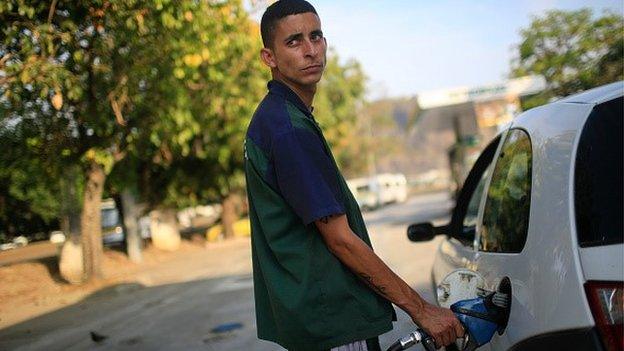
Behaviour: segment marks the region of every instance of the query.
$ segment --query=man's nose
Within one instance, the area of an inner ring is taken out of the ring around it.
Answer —
[[[318,50],[317,46],[313,42],[309,40],[305,40],[304,43],[305,47],[304,48],[304,54],[307,56],[314,57],[318,54]]]

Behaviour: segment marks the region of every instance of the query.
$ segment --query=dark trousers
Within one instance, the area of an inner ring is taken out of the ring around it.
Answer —
[[[381,349],[378,336],[373,338],[367,339],[366,342],[368,351],[381,351]]]
[[[367,339],[367,345],[368,351],[381,351],[381,349],[378,336],[370,339]]]

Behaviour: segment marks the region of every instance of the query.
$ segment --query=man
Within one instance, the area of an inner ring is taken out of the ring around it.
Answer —
[[[438,346],[447,345],[463,334],[461,325],[450,311],[427,303],[399,277],[389,269],[373,251],[359,208],[337,167],[330,150],[312,113],[312,102],[326,63],[327,44],[322,32],[319,18],[314,8],[305,0],[280,0],[271,5],[262,16],[261,32],[264,45],[260,57],[271,70],[273,79],[268,85],[269,92],[257,109],[248,128],[245,145],[246,175],[252,233],[252,250],[258,338],[276,342],[290,350],[380,350],[378,336],[392,329],[392,321],[395,317],[391,301],[407,312],[415,322],[434,337]]]

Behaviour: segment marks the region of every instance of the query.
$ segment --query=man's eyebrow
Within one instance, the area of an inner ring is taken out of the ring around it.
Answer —
[[[292,40],[301,40],[303,37],[303,33],[299,32],[300,33],[296,33],[289,36],[283,41],[286,43],[287,43]],[[314,30],[309,34],[314,35],[318,35],[322,37],[324,35],[323,34],[322,30],[318,29],[316,30]]]
[[[287,37],[284,41],[286,43],[287,43],[293,40],[299,40],[303,38],[303,34],[301,33],[296,33]]]

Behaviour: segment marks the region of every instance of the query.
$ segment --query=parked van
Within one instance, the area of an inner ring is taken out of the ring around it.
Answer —
[[[371,178],[357,178],[353,179],[347,180],[347,183],[351,191],[356,199],[359,206],[362,210],[371,210],[376,208],[380,206],[380,202],[379,197],[378,190],[375,182],[371,181]]]
[[[380,174],[373,178],[373,181],[377,184],[377,188],[379,193],[379,200],[382,205],[385,204],[397,202],[404,202],[407,198],[407,182],[405,176],[402,174],[391,174]]]
[[[404,174],[393,174],[387,173],[365,178],[358,178],[347,180],[349,187],[356,199],[361,209],[366,210],[374,209],[389,203],[400,202],[404,202],[407,198],[407,182]]]

